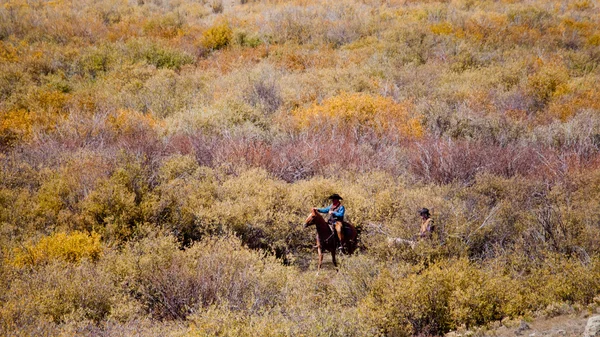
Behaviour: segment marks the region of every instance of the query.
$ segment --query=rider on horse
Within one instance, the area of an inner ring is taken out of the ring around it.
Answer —
[[[328,199],[332,200],[332,204],[330,206],[323,208],[315,208],[315,210],[320,213],[328,213],[328,222],[333,231],[334,226],[337,233],[337,236],[339,240],[339,249],[343,248],[342,247],[343,237],[343,223],[345,211],[344,206],[339,202],[344,199],[338,194],[334,192]]]
[[[421,239],[431,239],[433,233],[435,229],[434,221],[431,217],[429,209],[425,208],[421,208],[423,209],[419,210],[419,214],[421,217],[421,221],[419,237]]]

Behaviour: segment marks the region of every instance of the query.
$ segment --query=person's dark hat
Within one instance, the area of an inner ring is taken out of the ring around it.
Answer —
[[[427,214],[425,215],[430,216],[430,212],[429,209],[425,208],[421,208],[423,209],[419,210],[419,215]]]
[[[328,199],[333,200],[343,200],[343,199],[339,194],[336,193],[332,194],[332,195],[328,197]]]

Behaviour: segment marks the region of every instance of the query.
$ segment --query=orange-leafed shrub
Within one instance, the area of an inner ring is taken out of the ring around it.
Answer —
[[[94,232],[90,233],[76,231],[69,234],[65,233],[56,233],[43,238],[36,243],[30,243],[21,248],[16,249],[12,264],[16,266],[37,265],[47,263],[54,261],[62,261],[75,263],[83,259],[97,260],[102,253],[102,247],[100,241],[100,235]]]
[[[110,116],[107,120],[109,125],[115,130],[118,135],[130,135],[134,134],[142,129],[155,129],[161,124],[149,114],[144,114],[140,112],[127,110],[120,110]]]
[[[587,91],[566,96],[550,104],[549,111],[551,117],[560,119],[561,121],[565,121],[569,119],[573,116],[582,111],[589,109],[600,111],[600,94],[595,90],[587,90]]]
[[[9,147],[19,141],[27,138],[31,134],[32,121],[31,114],[24,110],[19,110],[15,111],[11,111],[2,115],[0,118],[0,147]]]
[[[297,124],[302,128],[306,128],[316,123],[337,126],[344,128],[352,128],[366,131],[371,130],[378,134],[387,133],[397,134],[402,137],[421,137],[423,133],[423,127],[418,117],[412,111],[412,105],[409,101],[399,103],[390,98],[361,93],[342,93],[306,109],[297,110],[293,112]]]
[[[71,95],[60,90],[46,89],[35,90],[32,97],[31,104],[33,108],[52,113],[59,113],[64,112],[67,103]]]

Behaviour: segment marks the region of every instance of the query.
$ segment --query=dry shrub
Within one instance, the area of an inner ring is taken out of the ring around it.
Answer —
[[[462,259],[457,261],[440,262],[423,270],[402,269],[398,271],[384,269],[374,284],[371,294],[363,303],[367,308],[361,311],[368,316],[364,318],[373,320],[386,335],[408,336],[422,333],[433,334],[444,333],[464,324],[468,327],[479,325],[508,316],[519,315],[525,313],[527,300],[518,295],[526,293],[515,281],[505,275],[498,275],[494,270],[484,271],[466,260]]]
[[[530,147],[521,147],[513,146],[507,147],[493,146],[477,142],[430,139],[424,142],[417,143],[415,149],[411,152],[410,167],[413,174],[427,181],[445,184],[455,182],[469,183],[479,172],[491,172],[498,175],[509,177],[516,175],[528,175],[535,174],[544,176],[544,172],[539,170],[543,168],[542,158],[544,153]]]
[[[31,201],[34,197],[32,192],[30,192],[28,188],[18,187],[9,188],[0,188],[0,220],[4,224],[2,230],[3,236],[16,238],[36,230],[35,222],[35,206]],[[11,245],[6,245],[7,250]]]
[[[270,54],[272,46],[268,46],[262,45],[255,48],[228,48],[222,49],[217,53],[212,53],[205,55],[206,57],[199,60],[197,64],[197,69],[204,71],[217,71],[222,74],[227,74],[238,69],[244,65],[260,63],[259,62]],[[220,92],[215,92],[213,96],[217,97],[222,93]],[[224,89],[219,89],[230,91],[231,86]]]
[[[27,327],[33,324],[52,322],[59,323],[68,320],[90,320],[96,322],[102,322],[107,317],[115,303],[116,295],[118,290],[112,282],[112,277],[89,262],[83,262],[79,264],[70,264],[60,261],[56,261],[26,272],[14,278],[9,290],[4,296],[5,300],[0,308],[2,320],[2,328],[6,331],[17,331],[19,326]]]
[[[150,113],[157,118],[164,118],[174,113],[185,109],[191,107],[198,90],[194,86],[194,80],[187,76],[183,76],[170,69],[160,69],[154,73],[146,80],[142,88],[136,88],[127,94],[130,94],[122,98],[123,101],[122,106],[131,108],[127,110],[133,110]],[[136,112],[128,111],[134,115]]]
[[[189,332],[191,336],[254,336],[258,335],[265,336],[316,336],[320,337],[331,336],[382,336],[380,332],[368,322],[361,321],[355,310],[351,309],[326,307],[313,309],[302,315],[287,315],[278,310],[265,311],[254,315],[246,315],[214,306],[207,311],[192,317],[193,322]]]
[[[298,229],[290,226],[293,218],[298,225],[300,222],[295,205],[285,205],[285,198],[286,184],[282,181],[271,177],[266,171],[259,169],[251,169],[246,171],[240,172],[239,176],[228,179],[218,188],[218,202],[214,205],[210,216],[225,227],[233,230],[252,248],[266,248],[274,250],[281,254],[287,249],[287,242]]]
[[[565,84],[568,78],[568,73],[562,64],[545,64],[541,63],[537,72],[528,77],[526,91],[533,99],[533,103],[530,108],[531,112],[537,112],[542,110],[549,104],[553,97],[562,95],[566,89]]]
[[[149,130],[157,128],[160,123],[150,115],[141,113],[136,111],[120,110],[112,114],[107,117],[107,123],[109,127],[111,127],[118,136],[135,135],[144,129]]]
[[[369,295],[382,267],[376,260],[366,255],[356,255],[342,260],[340,271],[335,276],[333,280],[333,291],[337,300],[346,306],[351,307],[355,306]]]
[[[196,314],[190,317],[192,323],[188,332],[190,336],[254,336],[258,335],[271,337],[288,335],[291,331],[298,330],[294,326],[294,322],[277,311],[268,311],[255,315],[248,315],[248,313],[232,311],[225,307],[211,306],[204,311]]]
[[[161,335],[176,334],[354,336],[435,334],[465,325],[469,327],[534,311],[555,315],[564,307],[591,304],[598,291],[600,134],[596,93],[599,36],[592,2],[446,1],[265,1],[227,8],[227,24],[209,11],[221,12],[231,2],[140,0],[132,6],[118,1],[43,2],[12,0],[0,7],[0,335]],[[314,230],[300,227],[310,207],[327,205],[326,196],[335,192],[344,195],[349,220],[363,227],[364,252],[342,259],[339,273],[326,268],[315,277]],[[388,247],[386,237],[412,238],[418,231],[417,208],[431,208],[440,237],[412,248]],[[303,273],[261,254],[273,251],[287,263],[309,270]],[[73,230],[96,230],[109,245],[101,246],[97,235]],[[170,238],[152,238],[166,232]],[[165,135],[162,118],[169,127]]]
[[[305,49],[298,46],[288,45],[279,46],[278,45],[271,47],[272,51],[269,56],[269,59],[277,65],[284,67],[291,71],[302,71],[310,69],[326,69],[335,66],[336,62],[336,55],[333,48]]]
[[[124,150],[133,157],[142,158],[149,158],[160,157],[162,153],[162,145],[159,136],[162,124],[150,115],[128,110],[120,110],[115,113],[108,116],[106,128],[109,134],[110,143],[108,145],[114,147],[114,153],[119,153]],[[100,140],[100,144],[104,145],[102,141],[105,139],[101,134]]]
[[[281,96],[279,87],[274,79],[260,78],[250,85],[250,87],[246,89],[245,98],[248,103],[252,106],[260,109],[266,113],[271,114],[277,111],[283,103]]]
[[[311,19],[315,16],[315,11],[314,7],[303,7],[286,6],[276,11],[266,12],[267,24],[263,29],[263,35],[272,36],[277,42],[282,44],[288,42],[292,42],[300,44],[309,42],[312,35],[311,33]]]
[[[218,155],[213,157],[214,161],[236,166],[260,167],[285,180],[291,182],[312,177],[316,175],[329,175],[343,167],[350,171],[361,172],[372,170],[382,170],[394,173],[403,172],[404,164],[401,160],[403,156],[403,152],[394,138],[382,139],[370,133],[358,135],[351,130],[334,130],[317,130],[270,141],[257,140],[249,137],[238,137],[222,142],[217,142]],[[334,155],[339,153],[344,155]]]
[[[265,24],[262,28],[262,33],[270,37],[279,44],[293,43],[302,44],[324,44],[336,47],[355,41],[371,28],[371,18],[366,15],[367,8],[358,4],[349,2],[338,2],[319,6],[304,6],[293,4],[276,7],[266,12]]]
[[[591,47],[600,45],[600,34],[595,34],[588,38],[588,43],[591,48],[585,48],[582,50],[574,51],[572,50],[563,52],[565,65],[568,69],[571,77],[579,77],[587,75],[594,72],[597,68],[600,54],[597,48]]]
[[[182,319],[211,305],[224,305],[232,311],[252,313],[267,309],[281,303],[284,289],[293,272],[289,271],[285,273],[284,267],[275,259],[243,247],[239,239],[231,236],[225,236],[218,238],[208,238],[185,250],[178,250],[176,241],[168,237],[153,239],[146,239],[129,247],[125,254],[126,261],[134,269],[124,271],[133,277],[131,286],[136,292],[147,311],[158,319]]]
[[[144,33],[149,36],[160,37],[167,39],[182,35],[186,27],[185,18],[179,13],[170,13],[164,16],[156,17],[152,17],[144,23],[143,28]]]
[[[218,14],[223,12],[224,8],[223,0],[211,0],[210,5],[211,8],[213,12],[214,13]]]
[[[39,226],[45,226],[68,225],[69,220],[73,220],[72,216],[76,211],[78,202],[83,198],[83,192],[76,177],[70,176],[69,171],[75,171],[77,168],[73,170],[66,168],[57,172],[45,172],[46,176],[37,192],[36,214],[39,219]]]
[[[214,233],[219,229],[215,221],[206,221],[202,215],[210,212],[210,208],[214,205],[217,189],[212,170],[199,167],[196,161],[190,156],[174,155],[163,162],[158,178],[159,182],[148,198],[143,207],[150,212],[150,221],[176,236],[180,242],[186,245],[198,240],[205,235]]]

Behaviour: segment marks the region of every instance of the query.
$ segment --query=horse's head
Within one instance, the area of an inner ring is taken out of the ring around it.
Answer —
[[[319,216],[315,210],[313,209],[306,219],[304,223],[304,228],[306,228],[312,225],[315,225],[315,219]]]

